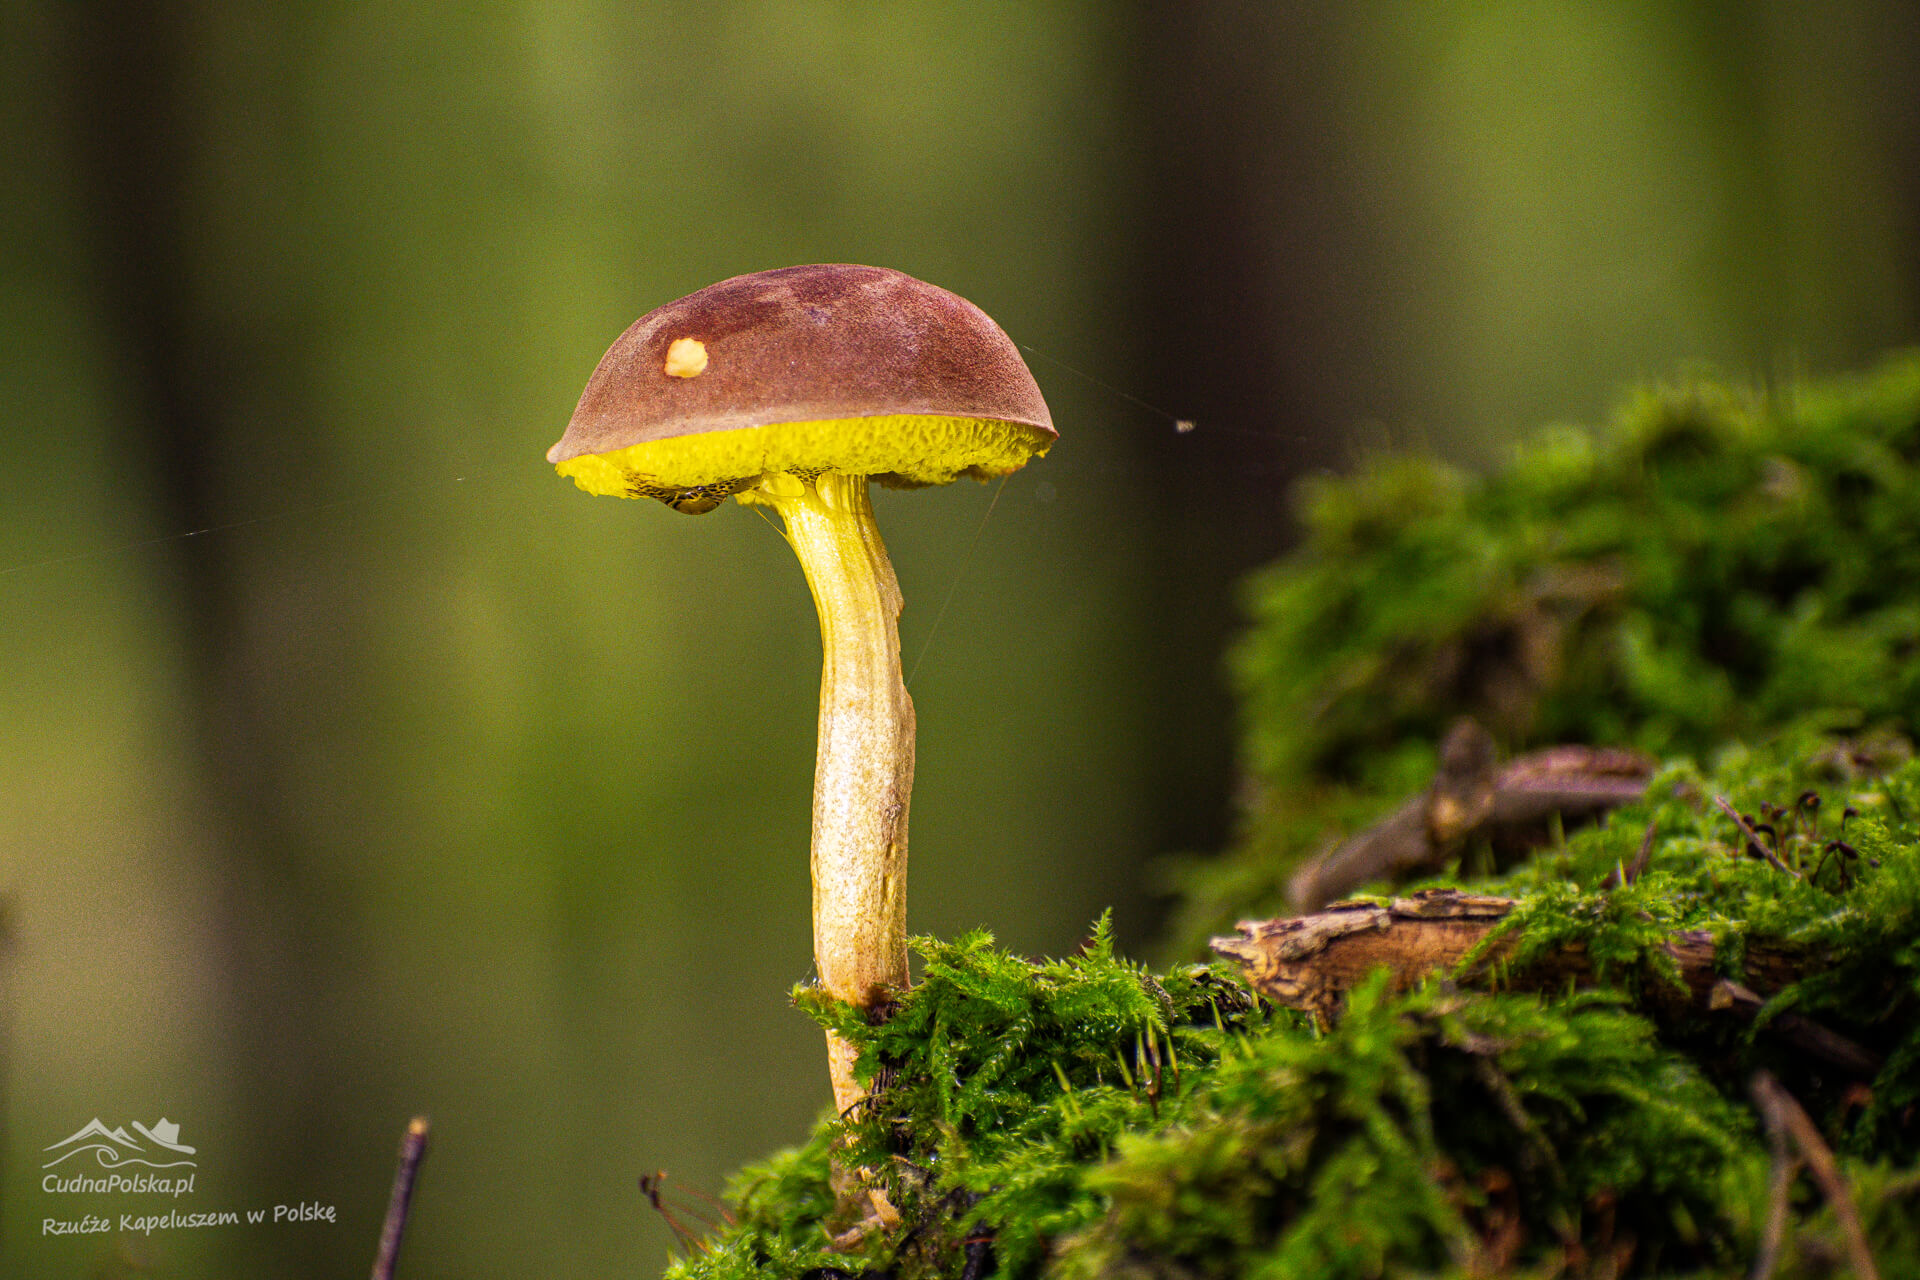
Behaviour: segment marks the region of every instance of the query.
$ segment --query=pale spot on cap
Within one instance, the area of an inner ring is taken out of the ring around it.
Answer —
[[[707,368],[709,360],[704,343],[695,338],[683,337],[674,340],[669,346],[664,363],[664,371],[667,375],[678,378],[691,378],[699,375]]]

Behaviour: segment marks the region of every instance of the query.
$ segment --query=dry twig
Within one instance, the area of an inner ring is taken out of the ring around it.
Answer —
[[[1762,842],[1749,824],[1731,805],[1724,796],[1714,796],[1714,802],[1736,825],[1745,837],[1752,851],[1764,859],[1777,870],[1798,879],[1800,875],[1781,860],[1776,853]]]
[[[1767,1135],[1772,1159],[1769,1178],[1768,1213],[1759,1247],[1749,1280],[1770,1280],[1777,1268],[1785,1243],[1790,1214],[1790,1191],[1802,1162],[1790,1154],[1785,1131],[1777,1126],[1767,1125]]]
[[[1656,840],[1658,822],[1656,818],[1648,823],[1634,859],[1623,869],[1617,866],[1602,883],[1602,888],[1611,890],[1635,883],[1645,872],[1649,864]]]
[[[1867,1243],[1864,1228],[1834,1155],[1803,1108],[1768,1071],[1757,1072],[1751,1084],[1752,1095],[1771,1136],[1778,1132],[1791,1141],[1832,1208],[1842,1228],[1856,1280],[1878,1280],[1878,1270]]]
[[[392,1280],[419,1168],[426,1152],[429,1123],[426,1117],[415,1117],[410,1121],[400,1146],[398,1163],[376,1257],[371,1274],[373,1280]]]

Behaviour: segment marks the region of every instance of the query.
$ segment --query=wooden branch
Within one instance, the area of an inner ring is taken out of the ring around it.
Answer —
[[[1373,826],[1302,866],[1288,883],[1289,898],[1297,910],[1313,911],[1371,881],[1405,879],[1420,873],[1444,870],[1470,841],[1485,838],[1501,853],[1513,856],[1544,841],[1556,813],[1567,825],[1590,821],[1609,810],[1643,797],[1655,763],[1635,751],[1568,745],[1530,753],[1499,767],[1492,738],[1476,722],[1465,718],[1452,726],[1442,744],[1440,767],[1431,786]]]
[[[1240,936],[1213,938],[1212,950],[1240,963],[1250,985],[1275,1003],[1309,1013],[1325,1026],[1336,1016],[1348,990],[1378,967],[1390,970],[1396,990],[1405,990],[1429,975],[1452,972],[1514,908],[1514,900],[1444,889],[1425,891],[1384,904],[1370,900],[1344,901],[1314,915],[1240,923]],[[1676,932],[1662,947],[1677,967],[1682,987],[1653,981],[1641,993],[1642,1001],[1664,1016],[1731,1013],[1752,1022],[1766,1002],[1756,990],[1718,974],[1712,936],[1704,930]],[[1591,985],[1598,978],[1584,947],[1573,943],[1515,970],[1504,969],[1514,947],[1502,939],[1459,978],[1471,984],[1533,989]],[[1881,1054],[1790,1010],[1768,1020],[1765,1029],[1800,1052],[1863,1080],[1875,1078],[1885,1063]],[[1784,948],[1754,945],[1744,958],[1745,977],[1772,992],[1800,978],[1806,957]]]
[[[1397,990],[1407,988],[1431,974],[1449,972],[1505,918],[1515,905],[1514,900],[1443,889],[1425,891],[1384,904],[1369,900],[1344,901],[1314,915],[1240,923],[1240,936],[1212,939],[1213,950],[1242,964],[1249,983],[1268,998],[1326,1021],[1335,1016],[1346,991],[1377,967],[1391,970]],[[1714,1011],[1713,992],[1721,977],[1714,969],[1714,944],[1709,932],[1696,930],[1676,933],[1663,947],[1678,969],[1683,988],[1651,983],[1644,997],[1657,1008],[1670,1014]],[[1531,989],[1590,984],[1597,978],[1583,946],[1572,944],[1530,963],[1524,970],[1498,973],[1513,949],[1505,940],[1495,943],[1461,980],[1485,985],[1498,974],[1500,985]],[[1757,945],[1749,948],[1744,964],[1749,984],[1776,991],[1798,977],[1798,959],[1784,950]]]
[[[1782,1012],[1768,1021],[1767,1028],[1805,1053],[1844,1070],[1858,1079],[1873,1079],[1884,1065],[1884,1058],[1854,1041],[1800,1015],[1790,1012]],[[1716,1010],[1730,1010],[1751,1021],[1766,1002],[1757,993],[1742,985],[1723,978],[1716,982],[1708,998],[1709,1008]]]

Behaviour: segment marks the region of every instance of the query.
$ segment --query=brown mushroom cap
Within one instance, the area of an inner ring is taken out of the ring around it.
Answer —
[[[889,430],[884,447],[868,437],[841,458],[826,437],[861,433],[816,431],[797,463],[778,448],[766,453],[767,470],[821,468],[887,476],[892,471],[911,484],[950,479],[956,474],[1000,474],[1049,445],[1056,436],[1046,404],[1012,341],[983,311],[956,295],[893,270],[844,264],[793,267],[734,277],[662,306],[639,319],[613,344],[594,371],[562,439],[547,454],[555,465],[594,455],[616,455],[629,474],[651,481],[640,445],[784,423],[847,429],[866,419],[914,419],[905,431]],[[956,459],[950,439],[928,444],[925,420],[963,425],[992,444],[976,460]],[[670,348],[689,338],[704,351],[705,364],[685,359],[686,347],[669,359]],[[659,481],[669,486],[696,482],[661,474]],[[926,469],[915,451],[941,455]],[[746,469],[764,456],[753,452]]]

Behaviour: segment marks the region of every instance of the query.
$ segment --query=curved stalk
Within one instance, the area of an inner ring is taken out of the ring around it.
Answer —
[[[914,768],[915,713],[901,676],[897,621],[902,602],[898,584],[873,517],[867,477],[823,473],[810,482],[784,475],[769,478],[753,496],[778,509],[812,591],[821,624],[823,661],[812,831],[813,924],[816,968],[825,991],[839,999],[869,1008],[908,984],[905,905],[908,811]],[[844,1113],[864,1096],[853,1075],[852,1046],[829,1034],[829,1064],[837,1107]]]

